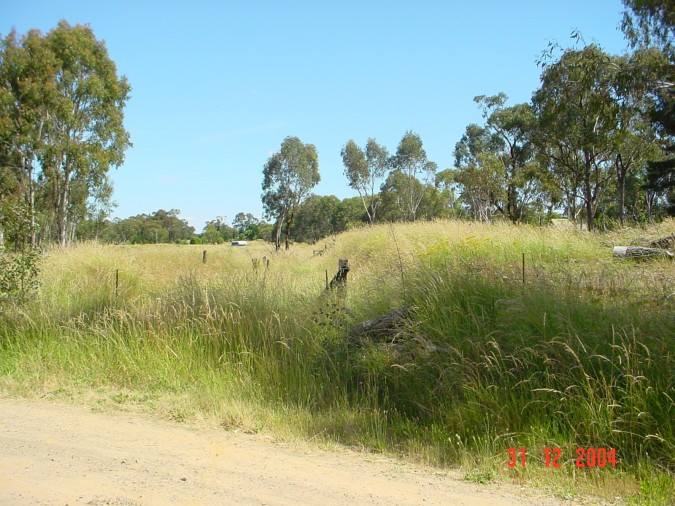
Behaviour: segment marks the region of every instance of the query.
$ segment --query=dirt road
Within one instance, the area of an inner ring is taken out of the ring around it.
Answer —
[[[220,505],[224,504],[311,505],[417,505],[421,504],[486,505],[544,504],[541,498],[519,498],[516,489],[467,483],[452,475],[401,463],[391,459],[348,451],[326,452],[306,445],[277,443],[268,438],[229,432],[196,430],[134,414],[95,413],[85,408],[35,401],[0,399],[0,505],[152,505],[179,504]]]

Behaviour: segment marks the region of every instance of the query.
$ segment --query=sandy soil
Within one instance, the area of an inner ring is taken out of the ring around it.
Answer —
[[[222,431],[197,430],[135,414],[93,412],[85,408],[38,401],[0,399],[0,504],[7,505],[151,505],[160,504],[361,505],[417,505],[421,504],[484,505],[558,504],[555,500],[530,495],[526,498],[517,487],[472,484],[461,480],[459,475],[411,465],[383,457],[348,451],[327,452],[302,444],[277,443],[267,437]]]

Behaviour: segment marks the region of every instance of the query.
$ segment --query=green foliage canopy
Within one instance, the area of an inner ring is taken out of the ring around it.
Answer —
[[[434,181],[437,165],[428,160],[421,137],[412,131],[407,131],[400,141],[395,154],[390,160],[391,170],[404,176],[399,181],[404,214],[403,219],[412,221],[416,220],[419,206],[424,196],[424,185]],[[423,180],[420,185],[420,176]]]
[[[312,188],[320,182],[318,154],[314,145],[310,144],[304,144],[299,138],[288,136],[282,143],[280,150],[270,156],[263,169],[262,200],[266,216],[275,219],[275,232],[274,241],[276,250],[280,249],[282,229],[285,228],[285,249],[290,248],[290,229],[295,211],[298,207],[308,196]]]
[[[387,149],[379,144],[374,138],[369,138],[364,152],[351,138],[341,151],[345,171],[350,187],[357,191],[362,201],[366,213],[370,224],[375,222],[379,198],[377,191],[378,186],[382,183],[382,178],[386,175],[388,168],[389,155]]]
[[[123,125],[123,111],[130,92],[130,87],[125,77],[118,77],[115,64],[109,57],[104,43],[96,39],[91,28],[62,21],[45,36],[33,29],[21,38],[14,31],[0,41],[0,157],[4,172],[11,171],[17,184],[15,199],[25,203],[31,224],[30,242],[36,244],[38,214],[41,219],[45,236],[52,230],[59,245],[65,246],[74,238],[76,225],[85,216],[88,200],[92,197],[108,199],[110,195],[108,169],[122,165],[125,150],[130,146],[129,136]]]

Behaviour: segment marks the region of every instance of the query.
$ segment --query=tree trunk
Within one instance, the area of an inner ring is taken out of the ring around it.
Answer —
[[[28,197],[29,203],[28,202],[29,209],[30,231],[30,243],[31,249],[35,249],[37,244],[36,229],[35,211],[35,207],[34,186],[32,180],[32,173],[30,176]]]
[[[293,218],[293,214],[290,214],[288,220],[286,221],[285,240],[285,250],[289,250],[290,248],[290,231],[291,225]]]
[[[24,169],[26,173],[27,181],[27,202],[29,218],[29,235],[30,245],[33,250],[36,246],[36,235],[35,212],[35,191],[33,181],[33,169],[30,163],[26,164],[25,158],[22,158],[22,164],[24,164]]]
[[[378,203],[375,199],[374,195],[371,195],[370,212],[368,215],[369,219],[369,223],[370,225],[374,224],[376,217],[376,211]]]
[[[61,247],[66,247],[68,244],[69,231],[67,209],[68,211],[69,191],[69,174],[66,172],[63,183],[63,186],[57,196],[57,236],[58,242]]]
[[[77,222],[73,221],[69,221],[68,232],[68,243],[70,243],[71,244],[75,242],[77,225]]]
[[[568,219],[576,225],[577,220],[579,216],[580,212],[578,205],[578,196],[576,188],[574,191],[569,191],[565,190],[565,195]]]
[[[619,218],[621,227],[625,227],[625,174],[618,177],[619,193],[619,200],[618,204],[619,208]]]
[[[283,218],[284,215],[282,213],[277,219],[275,226],[275,251],[279,251],[280,247],[280,240],[282,231],[283,223],[284,223]]]
[[[624,165],[622,159],[621,155],[619,154],[616,161],[617,171],[618,195],[619,218],[621,227],[625,227],[625,181],[627,169]]]
[[[372,213],[372,206],[373,202],[371,198],[371,201],[370,206],[366,203],[366,199],[365,195],[360,195],[361,197],[362,203],[367,214],[370,226],[371,224],[372,226],[374,219],[374,210]]]
[[[585,164],[584,183],[584,197],[585,203],[587,228],[589,232],[594,230],[594,220],[593,197],[591,182],[591,167],[592,165],[588,155],[585,155],[586,160]]]
[[[60,201],[57,216],[57,236],[58,244],[62,247],[66,247],[68,243],[68,221],[65,207]]]

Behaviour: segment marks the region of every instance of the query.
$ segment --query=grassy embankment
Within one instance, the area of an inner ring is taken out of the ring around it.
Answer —
[[[145,409],[181,421],[202,420],[248,431],[265,431],[327,443],[335,442],[405,455],[435,465],[462,465],[469,478],[480,482],[503,478],[523,482],[533,479],[561,497],[590,493],[647,505],[673,500],[674,438],[675,265],[667,260],[637,263],[613,260],[611,246],[674,233],[675,221],[649,230],[630,230],[615,234],[587,234],[579,231],[454,222],[421,223],[358,229],[313,246],[296,245],[287,253],[273,254],[263,242],[239,249],[228,246],[115,246],[83,245],[49,253],[43,267],[43,285],[38,299],[21,308],[4,307],[0,320],[0,394],[42,396],[92,403],[99,408]],[[409,323],[395,345],[348,346],[345,337],[355,323],[403,306],[411,308]],[[575,466],[576,448],[616,448],[618,467],[580,469]],[[348,258],[352,269],[345,298],[324,291],[325,270],[334,275],[339,257]],[[527,448],[527,467],[507,468],[507,448]],[[543,448],[561,448],[561,468],[545,468]],[[271,257],[269,269],[252,269],[251,258]],[[207,264],[202,264],[202,249],[208,250]],[[115,291],[115,270],[119,270],[119,288]],[[324,255],[311,255],[326,244]],[[525,283],[521,270],[525,253]]]

